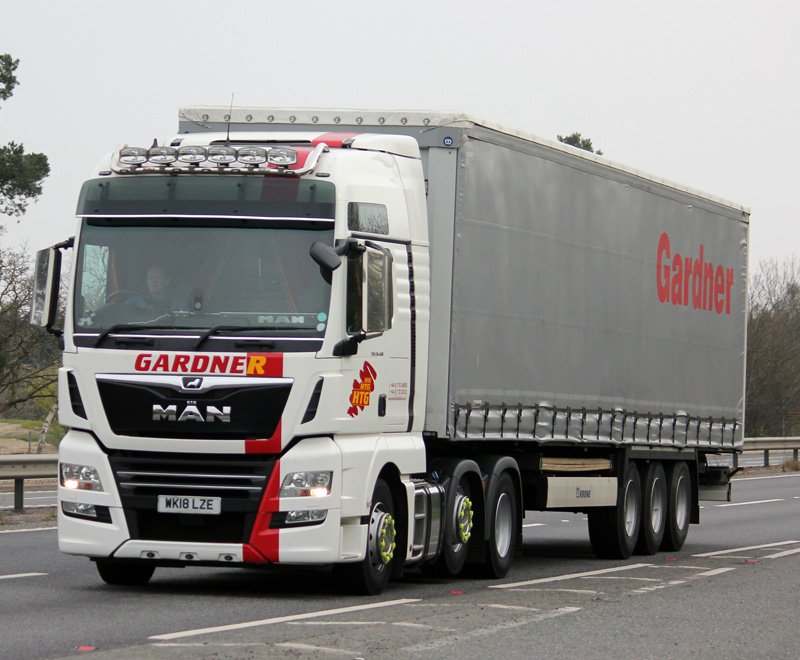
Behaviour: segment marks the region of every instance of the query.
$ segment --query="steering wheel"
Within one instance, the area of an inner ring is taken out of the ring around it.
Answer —
[[[106,296],[105,301],[107,303],[124,303],[128,298],[136,296],[146,302],[148,297],[139,292],[131,290],[120,289],[111,292]]]

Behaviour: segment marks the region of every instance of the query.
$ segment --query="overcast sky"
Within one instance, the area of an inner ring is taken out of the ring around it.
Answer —
[[[800,3],[796,0],[634,1],[520,0],[466,1],[258,0],[139,0],[135,2],[0,0],[0,50],[20,59],[15,95],[0,106],[0,145],[13,139],[49,156],[52,170],[40,199],[20,221],[0,216],[7,229],[2,244],[26,244],[34,251],[74,233],[74,209],[80,185],[103,155],[123,141],[143,145],[176,132],[179,105],[228,105],[233,92],[236,105],[287,107],[346,107],[457,110],[548,139],[579,130],[611,159],[752,208],[750,264],[772,257],[782,261],[800,252],[800,174],[794,141],[800,109]]]

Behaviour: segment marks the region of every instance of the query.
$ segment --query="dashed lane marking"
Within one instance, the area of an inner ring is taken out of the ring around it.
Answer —
[[[723,568],[718,568],[702,572],[697,574],[692,577],[709,577],[735,570],[737,570],[733,567],[721,567]]]
[[[424,643],[403,648],[405,652],[417,653],[435,650],[458,643],[462,643],[471,639],[492,635],[507,630],[555,618],[580,611],[581,607],[563,607],[552,611],[544,612],[522,619],[508,621],[498,624],[475,629]]]
[[[784,557],[800,553],[800,548],[794,548],[796,549],[787,550],[770,555],[767,555],[762,558],[766,559],[775,559]]]
[[[523,606],[508,605],[498,604],[488,604],[487,607],[495,609],[513,610],[526,611],[540,611],[540,608],[535,608]]]
[[[605,595],[605,592],[592,590],[572,589],[544,588],[538,588],[535,587],[531,588],[516,588],[510,589],[510,591],[531,592],[546,592],[565,593],[585,595]]]
[[[697,554],[691,556],[700,558],[705,557],[712,557],[724,555],[742,551],[747,551],[775,547],[800,543],[798,540],[789,540],[785,541],[771,543],[751,546],[749,546],[729,549]]]
[[[30,572],[32,573],[25,573],[4,575],[0,575],[0,580],[21,578],[32,577],[44,576],[49,575],[46,573]]]
[[[742,481],[750,481],[759,480],[772,479],[793,478],[800,477],[800,473],[795,474],[776,475],[753,477],[740,478],[733,480],[737,482]]]
[[[500,589],[508,589],[566,580],[587,577],[595,576],[647,567],[652,567],[654,564],[644,563],[635,564],[591,571],[553,576],[550,577],[498,585],[490,585],[489,588]]]
[[[769,503],[782,502],[786,500],[780,498],[776,499],[769,499],[756,501],[740,502],[713,505],[717,508],[721,508],[742,506],[762,504]]]
[[[283,616],[253,621],[223,625],[151,636],[148,639],[157,640],[170,640],[213,633],[230,631],[277,624],[335,615],[376,609],[418,602],[421,599],[399,599],[390,601],[311,612]]]
[[[308,651],[322,653],[341,655],[346,655],[352,657],[356,657],[360,655],[360,652],[350,650],[331,647],[316,646],[309,644],[293,642],[285,642],[275,644],[276,647],[301,651]]]
[[[387,625],[385,621],[290,621],[287,625],[302,626],[360,626],[383,625]]]

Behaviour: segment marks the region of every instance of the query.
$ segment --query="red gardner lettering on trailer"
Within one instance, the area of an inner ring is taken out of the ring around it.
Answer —
[[[677,252],[673,253],[669,236],[665,231],[659,238],[657,249],[656,280],[658,300],[662,303],[670,303],[674,306],[685,306],[697,310],[712,311],[719,315],[731,313],[731,293],[734,280],[734,269],[705,261],[705,249],[703,243],[699,246],[697,258],[685,257]]]

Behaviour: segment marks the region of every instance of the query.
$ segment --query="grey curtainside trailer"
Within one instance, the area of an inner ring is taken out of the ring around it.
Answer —
[[[235,108],[229,119],[238,131],[276,130],[283,125],[297,131],[407,134],[419,141],[426,178],[431,260],[430,338],[425,427],[429,439],[535,441],[536,445],[560,444],[695,448],[714,453],[742,450],[749,209],[620,165],[590,153],[509,130],[456,113],[254,109]],[[227,130],[219,108],[182,108],[179,131]]]

